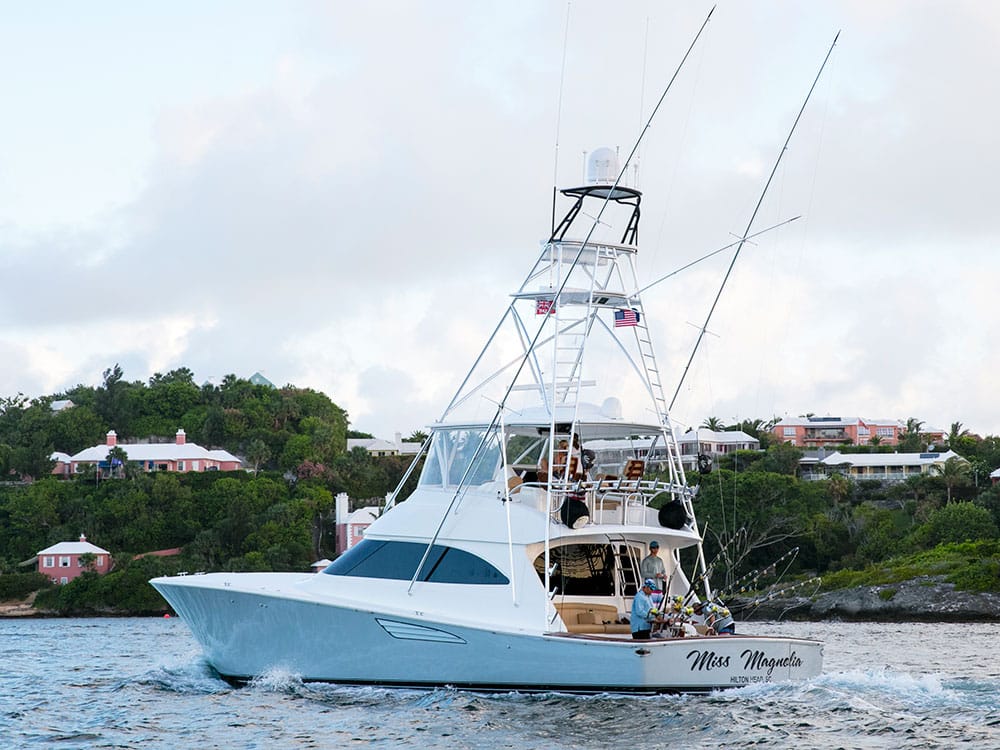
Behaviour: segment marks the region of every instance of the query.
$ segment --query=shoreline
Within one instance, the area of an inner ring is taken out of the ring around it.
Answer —
[[[897,583],[863,586],[826,592],[812,597],[793,597],[772,600],[756,605],[751,600],[734,598],[727,602],[738,622],[750,624],[765,621],[827,622],[865,622],[888,623],[900,622],[931,623],[974,622],[1000,622],[1000,593],[959,591],[942,576],[921,576]],[[161,610],[86,612],[65,614],[50,610],[36,610],[33,605],[37,591],[25,598],[0,602],[0,619],[112,618],[133,617],[178,617],[168,607]]]

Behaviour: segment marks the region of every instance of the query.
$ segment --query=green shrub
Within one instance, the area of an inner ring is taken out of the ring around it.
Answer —
[[[53,586],[51,580],[44,574],[36,572],[22,573],[0,575],[0,601],[15,599],[22,599],[32,592]]]

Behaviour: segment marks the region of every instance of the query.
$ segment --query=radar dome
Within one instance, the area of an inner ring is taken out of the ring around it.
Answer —
[[[586,180],[589,185],[613,185],[618,177],[620,170],[617,152],[609,147],[601,147],[594,150],[588,155]]]

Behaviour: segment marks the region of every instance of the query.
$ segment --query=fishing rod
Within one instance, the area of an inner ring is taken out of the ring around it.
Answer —
[[[839,37],[840,32],[838,31],[823,61],[796,117],[774,164],[762,191],[745,230],[742,234],[744,239],[740,240],[718,291],[702,326],[695,344],[668,408],[672,410],[694,358],[737,260],[756,219],[759,211],[791,139]]]
[[[746,593],[752,583],[771,572],[775,572],[779,564],[788,557],[797,555],[799,548],[795,547],[784,554],[767,566],[758,570],[754,570],[738,579],[728,586],[725,592],[719,595],[723,597],[728,597],[740,594]],[[790,566],[792,561],[788,561]],[[772,586],[778,582],[774,582]]]
[[[816,576],[771,592],[762,597],[756,598],[749,603],[744,609],[749,609],[758,607],[762,604],[782,596],[809,584],[818,584],[822,582],[822,577]]]

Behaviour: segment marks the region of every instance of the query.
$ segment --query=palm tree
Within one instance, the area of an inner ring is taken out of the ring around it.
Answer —
[[[899,441],[899,446],[902,451],[907,452],[918,452],[924,449],[924,445],[921,439],[920,431],[924,422],[913,417],[909,417],[907,421],[905,430],[901,435]]]
[[[953,457],[948,459],[941,465],[935,467],[937,475],[942,478],[947,490],[947,503],[951,504],[953,487],[964,486],[969,483],[969,475],[971,471],[969,463],[964,459],[957,457]]]
[[[747,419],[742,420],[729,429],[741,431],[748,435],[755,438],[759,438],[761,431],[770,431],[763,419],[759,418]]]
[[[958,445],[962,438],[969,436],[970,434],[969,429],[963,429],[963,426],[961,422],[952,422],[950,430],[947,439],[949,449],[953,449]]]
[[[721,419],[713,416],[706,419],[700,426],[715,431],[721,431],[725,430],[725,426]]]
[[[833,498],[837,506],[840,506],[845,498],[853,491],[853,481],[843,474],[839,473],[832,473],[827,480],[828,491]]]

